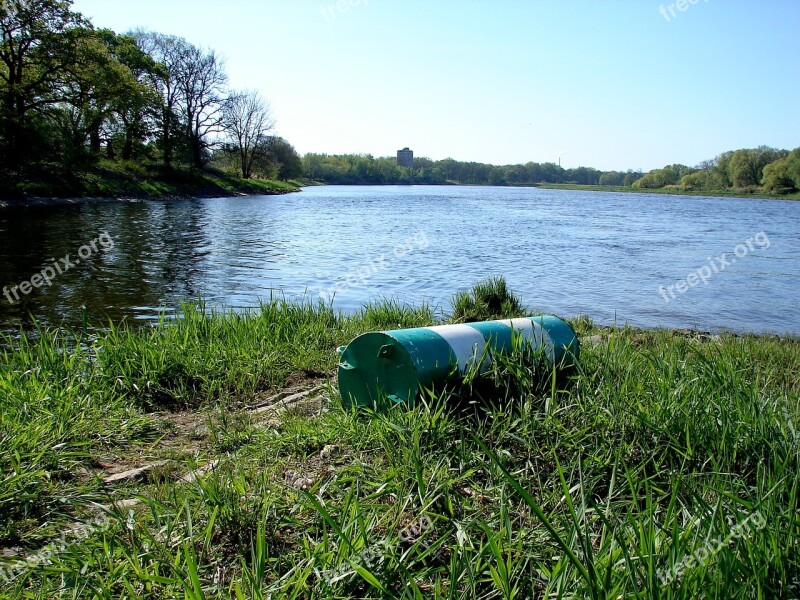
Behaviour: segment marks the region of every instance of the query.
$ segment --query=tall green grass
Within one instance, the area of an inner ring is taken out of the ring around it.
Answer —
[[[184,304],[177,319],[164,319],[153,328],[143,329],[112,325],[94,340],[65,330],[39,331],[37,335],[5,340],[0,367],[0,543],[16,543],[40,523],[71,509],[72,499],[83,504],[96,500],[97,484],[86,470],[95,468],[93,457],[127,445],[151,443],[163,435],[156,421],[147,418],[145,412],[213,406],[216,402],[230,407],[250,400],[258,392],[278,389],[292,377],[327,379],[336,363],[335,349],[363,331],[429,324],[434,320],[429,308],[408,308],[391,301],[367,307],[353,317],[344,317],[325,304],[296,304],[276,300],[263,303],[259,309],[243,314],[210,311],[202,304]]]
[[[275,300],[248,315],[221,314],[186,306],[182,319],[159,324],[151,330],[112,329],[88,344],[62,333],[43,334],[37,343],[22,340],[4,354],[0,370],[3,486],[1,515],[5,545],[19,545],[31,553],[56,536],[57,525],[89,520],[90,501],[108,504],[137,495],[139,506],[110,508],[111,526],[71,542],[47,564],[30,565],[0,587],[6,597],[55,598],[793,598],[800,596],[800,453],[800,342],[786,339],[723,336],[719,341],[704,341],[667,331],[602,330],[606,342],[582,348],[581,364],[569,378],[548,378],[541,363],[523,351],[494,358],[488,381],[467,380],[464,386],[430,393],[414,408],[399,406],[381,414],[343,410],[333,385],[321,415],[285,414],[278,425],[265,425],[237,407],[262,391],[278,388],[297,376],[329,378],[336,363],[335,348],[363,331],[430,324],[435,319],[429,310],[382,304],[347,318],[322,305],[294,305]],[[148,411],[189,406],[208,415],[214,433],[201,455],[181,459],[186,470],[215,458],[220,467],[189,484],[163,473],[113,493],[79,472],[104,451],[151,443],[160,432]],[[285,471],[297,471],[315,482],[306,492],[286,486]],[[757,513],[764,525],[737,536],[734,527]],[[571,324],[583,335],[601,333],[584,318]],[[663,574],[677,565],[681,569],[670,582]]]
[[[452,313],[451,320],[456,323],[475,322],[504,318],[512,318],[526,316],[528,310],[521,301],[508,287],[505,278],[501,276],[494,276],[485,279],[473,285],[471,289],[457,292],[451,300]]]

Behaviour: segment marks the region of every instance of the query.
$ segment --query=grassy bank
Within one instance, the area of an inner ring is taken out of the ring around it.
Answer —
[[[800,342],[791,340],[597,328],[584,318],[571,322],[585,343],[580,368],[569,379],[540,384],[547,377],[523,355],[496,359],[488,377],[496,385],[434,390],[417,408],[399,406],[387,414],[351,413],[342,409],[335,384],[336,347],[365,331],[430,324],[438,320],[432,311],[384,303],[347,317],[321,305],[294,305],[275,300],[246,315],[218,314],[187,306],[183,318],[147,330],[111,329],[92,339],[68,332],[44,332],[39,341],[10,341],[0,360],[0,539],[7,568],[0,580],[3,598],[240,598],[542,598],[792,598],[800,595],[799,453]],[[462,314],[485,314],[462,294],[458,301]]]
[[[115,161],[101,161],[98,166],[89,171],[76,172],[65,175],[59,168],[49,172],[45,169],[38,173],[36,179],[28,179],[5,185],[0,191],[0,198],[5,198],[9,204],[33,198],[122,198],[218,197],[245,194],[282,194],[298,191],[297,183],[254,179],[242,179],[220,171],[210,170],[194,173],[182,168],[168,171],[159,166]]]
[[[626,193],[659,194],[691,196],[722,197],[751,198],[787,200],[800,200],[800,193],[779,195],[741,190],[707,190],[703,191],[687,190],[671,187],[667,188],[645,189],[623,186],[611,186],[564,184],[540,184],[536,186],[545,189],[551,189],[581,191],[592,191]]]
[[[521,185],[509,184],[502,187],[518,187],[522,188],[531,187],[545,189],[576,191],[587,191],[644,194],[652,194],[730,198],[748,198],[782,200],[800,200],[800,193],[790,194],[771,194],[741,190],[711,190],[701,191],[672,188],[643,189],[626,186],[612,186],[540,183],[540,184]],[[440,185],[464,187],[497,187],[490,184],[470,184],[453,181],[445,184],[424,184],[428,185]],[[342,185],[304,179],[299,183],[304,186],[321,185]],[[348,184],[346,185],[367,186],[380,184],[357,184]],[[396,184],[384,184],[395,186]]]

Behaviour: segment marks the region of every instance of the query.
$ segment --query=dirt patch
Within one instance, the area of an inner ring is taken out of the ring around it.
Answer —
[[[151,417],[160,424],[164,431],[163,436],[151,446],[133,446],[111,455],[102,456],[94,462],[103,471],[99,475],[108,483],[117,483],[160,474],[175,480],[192,480],[206,473],[202,468],[193,475],[185,472],[187,458],[200,456],[212,447],[213,411],[188,411],[153,413]],[[296,374],[290,378],[294,383],[276,393],[256,395],[251,401],[238,410],[231,408],[229,413],[246,417],[254,424],[263,427],[279,427],[283,419],[289,416],[300,416],[312,418],[321,414],[324,409],[327,398],[325,381],[315,373],[313,378],[304,372]],[[209,464],[219,462],[212,460]]]
[[[208,421],[209,417],[207,412],[191,411],[183,411],[174,413],[165,413],[156,415],[168,424],[169,429],[167,433],[157,446],[159,448],[178,448],[187,452],[195,453],[206,447],[209,434]]]

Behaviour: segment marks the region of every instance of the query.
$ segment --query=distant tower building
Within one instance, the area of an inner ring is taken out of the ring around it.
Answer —
[[[414,163],[414,158],[413,151],[407,147],[397,152],[397,166],[413,169]]]

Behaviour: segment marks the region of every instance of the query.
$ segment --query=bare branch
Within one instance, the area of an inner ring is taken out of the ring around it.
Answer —
[[[223,112],[224,120],[224,128],[228,139],[238,152],[241,171],[244,178],[251,178],[253,164],[259,152],[265,148],[270,133],[274,128],[275,123],[268,102],[264,100],[258,92],[251,91],[232,94],[225,103]]]

